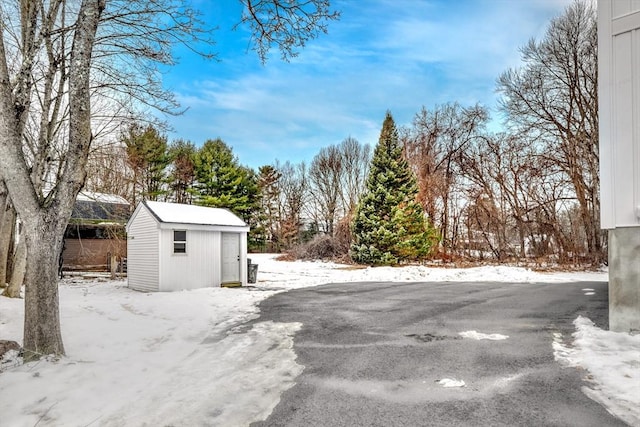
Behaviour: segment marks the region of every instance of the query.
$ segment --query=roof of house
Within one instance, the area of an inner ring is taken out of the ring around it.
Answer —
[[[84,222],[107,221],[126,222],[130,215],[129,204],[126,199],[116,195],[85,191],[81,191],[78,195],[70,218],[75,222]]]
[[[100,203],[117,204],[129,205],[128,201],[122,197],[117,195],[111,194],[102,193],[94,192],[83,190],[77,196],[76,200],[81,201],[91,201]]]
[[[245,222],[229,210],[221,208],[215,208],[183,204],[149,201],[143,202],[160,222],[171,223],[207,225],[228,226],[246,226]]]

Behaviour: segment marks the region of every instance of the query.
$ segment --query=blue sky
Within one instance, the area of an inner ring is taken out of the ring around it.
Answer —
[[[493,129],[500,126],[494,82],[501,72],[520,65],[519,49],[532,37],[541,38],[550,19],[561,14],[571,0],[333,0],[334,7],[342,12],[341,20],[330,23],[329,33],[308,43],[298,57],[287,63],[274,51],[266,64],[262,65],[254,52],[248,49],[248,33],[242,29],[232,30],[242,11],[238,0],[196,1],[209,23],[218,26],[215,36],[218,61],[205,61],[183,49],[177,51],[180,62],[163,76],[165,87],[174,91],[187,113],[168,119],[173,129],[168,139],[184,138],[200,145],[208,139],[221,138],[232,148],[240,163],[255,168],[276,161],[309,162],[321,147],[339,143],[349,136],[375,146],[386,110],[391,110],[397,125],[407,125],[423,106],[430,109],[439,104],[457,102],[465,106],[479,103],[491,109]]]

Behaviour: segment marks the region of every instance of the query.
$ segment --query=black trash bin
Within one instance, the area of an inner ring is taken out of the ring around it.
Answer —
[[[248,269],[247,272],[248,277],[247,278],[249,283],[253,284],[257,282],[257,280],[258,264],[253,264],[251,263],[251,259],[247,258]]]

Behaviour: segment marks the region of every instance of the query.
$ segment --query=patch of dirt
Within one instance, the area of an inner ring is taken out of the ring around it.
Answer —
[[[337,270],[350,271],[357,270],[361,270],[369,268],[367,267],[369,266],[361,265],[349,265],[347,266],[338,268]]]

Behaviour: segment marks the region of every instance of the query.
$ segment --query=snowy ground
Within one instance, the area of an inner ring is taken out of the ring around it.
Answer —
[[[278,324],[271,322],[246,323],[259,317],[258,303],[274,293],[332,282],[373,281],[464,281],[553,282],[607,280],[606,273],[539,273],[512,267],[485,267],[466,269],[438,269],[419,267],[355,269],[334,263],[288,262],[275,261],[271,255],[250,256],[259,265],[258,284],[254,287],[232,289],[212,288],[171,293],[140,293],[128,289],[125,281],[78,277],[64,280],[60,287],[61,323],[67,356],[58,360],[50,359],[19,366],[15,359],[5,360],[0,370],[0,424],[10,426],[77,426],[168,425],[181,426],[204,425],[241,426],[266,418],[278,402],[281,392],[292,386],[303,367],[297,364],[293,350],[293,337],[301,324]],[[562,364],[582,367],[592,384],[583,391],[630,424],[640,426],[640,337],[600,330],[587,319],[581,318],[575,320],[577,330],[571,347],[558,336],[548,347]],[[0,297],[0,338],[22,342],[23,301]],[[479,337],[487,339],[503,339],[499,337]]]

